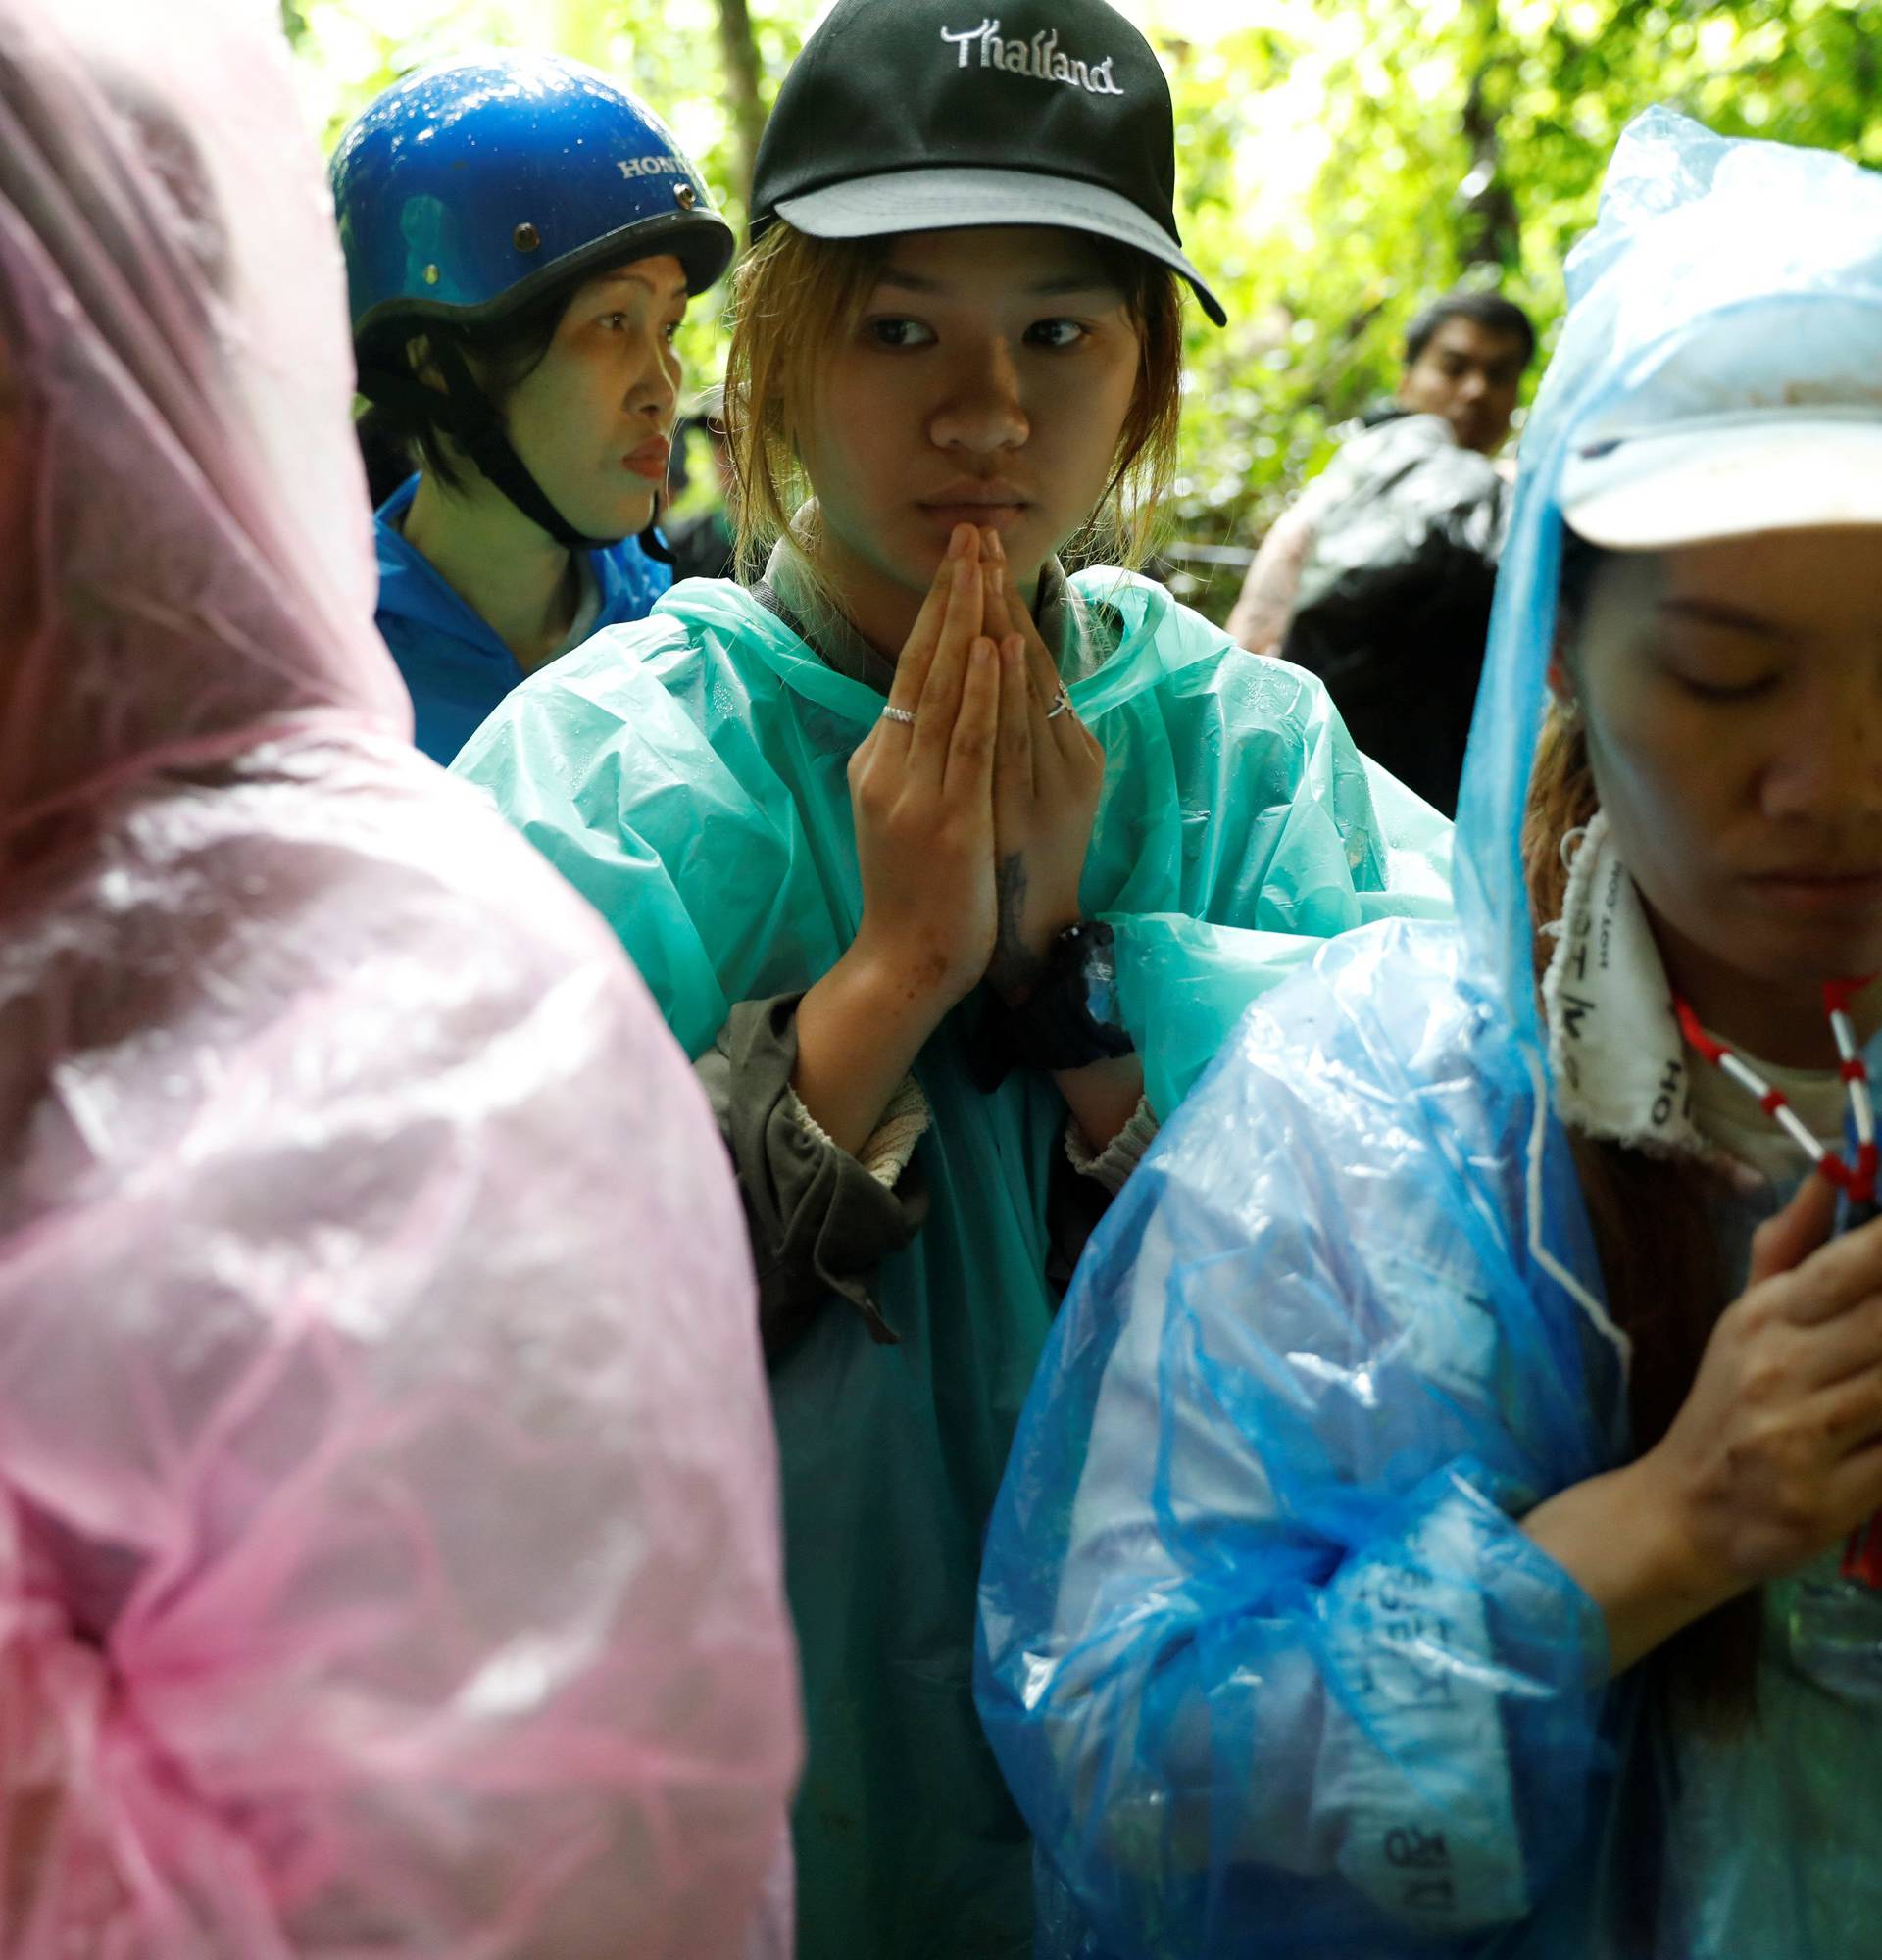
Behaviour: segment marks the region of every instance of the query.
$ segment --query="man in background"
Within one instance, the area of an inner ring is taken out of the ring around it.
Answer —
[[[1504,443],[1535,343],[1532,323],[1518,305],[1492,294],[1453,293],[1427,306],[1408,331],[1404,369],[1395,395],[1278,519],[1254,560],[1227,627],[1252,652],[1283,655],[1320,673],[1361,749],[1448,813],[1454,808],[1491,600],[1508,492],[1507,471],[1491,460]]]
[[[1457,446],[1493,458],[1508,435],[1520,385],[1535,351],[1534,325],[1519,305],[1491,293],[1456,292],[1432,302],[1416,317],[1407,334],[1404,368],[1394,398],[1365,416],[1366,428],[1354,442],[1363,444],[1375,428],[1409,415],[1436,415],[1448,424]],[[1307,488],[1272,526],[1251,565],[1226,626],[1241,645],[1261,654],[1278,653],[1286,636],[1301,573],[1313,545],[1318,514],[1340,491],[1340,478],[1331,468]]]
[[[1396,397],[1402,412],[1437,414],[1451,423],[1458,445],[1489,457],[1496,456],[1508,435],[1520,385],[1535,351],[1534,327],[1522,308],[1502,296],[1484,293],[1456,293],[1433,302],[1415,318],[1407,335],[1405,368]]]

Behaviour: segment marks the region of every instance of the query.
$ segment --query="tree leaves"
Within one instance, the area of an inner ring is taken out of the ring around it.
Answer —
[[[1548,344],[1562,305],[1561,263],[1592,220],[1606,160],[1627,120],[1655,102],[1669,101],[1723,131],[1827,146],[1882,166],[1882,0],[1120,0],[1158,46],[1172,80],[1184,240],[1233,317],[1221,333],[1192,314],[1189,407],[1172,526],[1188,542],[1250,546],[1336,445],[1338,428],[1395,382],[1402,332],[1419,303],[1463,279],[1498,285],[1531,309]],[[473,45],[557,46],[619,74],[669,120],[735,223],[743,214],[753,90],[764,107],[826,0],[282,0],[309,97],[330,136],[371,95],[416,62]],[[722,330],[708,309],[697,309],[681,344],[690,372],[708,381],[722,362]],[[1232,600],[1238,576],[1226,565],[1186,593],[1219,615]]]

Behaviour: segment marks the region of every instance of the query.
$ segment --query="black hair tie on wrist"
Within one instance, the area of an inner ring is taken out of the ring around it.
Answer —
[[[969,1045],[968,1067],[976,1087],[989,1094],[1016,1066],[1047,1073],[1083,1067],[1103,1059],[1117,1059],[1134,1053],[1134,1043],[1115,1013],[1114,933],[1103,921],[1080,921],[1060,934],[1052,945],[1038,982],[1016,1006],[988,991],[978,1028]]]

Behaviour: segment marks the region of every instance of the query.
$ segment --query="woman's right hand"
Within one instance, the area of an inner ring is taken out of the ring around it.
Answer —
[[[1562,1490],[1527,1513],[1523,1530],[1578,1582],[1605,1614],[1610,1669],[1618,1675],[1687,1625],[1756,1585],[1796,1572],[1882,1507],[1882,1219],[1824,1245],[1834,1219],[1834,1192],[1814,1176],[1756,1237],[1749,1285],[1714,1326],[1690,1394],[1662,1440],[1635,1461]]]
[[[852,957],[933,1008],[935,1020],[979,982],[992,956],[997,925],[992,783],[1001,675],[996,650],[983,631],[982,543],[978,530],[966,524],[957,527],[897,667],[888,706],[914,715],[912,723],[885,715],[856,751],[848,767],[865,906]]]
[[[1811,1177],[1784,1211],[1761,1228],[1755,1242],[1750,1285],[1717,1321],[1687,1400],[1663,1439],[1637,1465],[1648,1491],[1659,1490],[1689,1540],[1701,1576],[1726,1594],[1792,1573],[1827,1549],[1882,1507],[1882,1219],[1827,1243],[1835,1198],[1825,1180]]]
[[[941,1018],[980,980],[993,954],[996,925],[992,778],[998,720],[1000,666],[993,644],[984,634],[979,532],[958,526],[900,660],[889,702],[914,719],[880,718],[854,754],[848,771],[864,904],[857,937],[835,965],[803,996],[796,1017],[797,1058],[791,1082],[802,1102],[825,1133],[847,1152],[860,1152]]]

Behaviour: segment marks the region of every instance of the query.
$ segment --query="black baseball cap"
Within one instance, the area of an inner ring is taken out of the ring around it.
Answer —
[[[757,157],[750,221],[754,241],[779,218],[812,237],[846,238],[961,227],[1041,225],[1070,228],[1126,244],[1173,269],[1190,283],[1210,319],[1226,325],[1226,314],[1183,252],[1174,215],[1174,127],[1167,79],[1144,36],[1106,0],[1003,0],[996,15],[980,0],[840,0],[809,39],[782,84]]]

